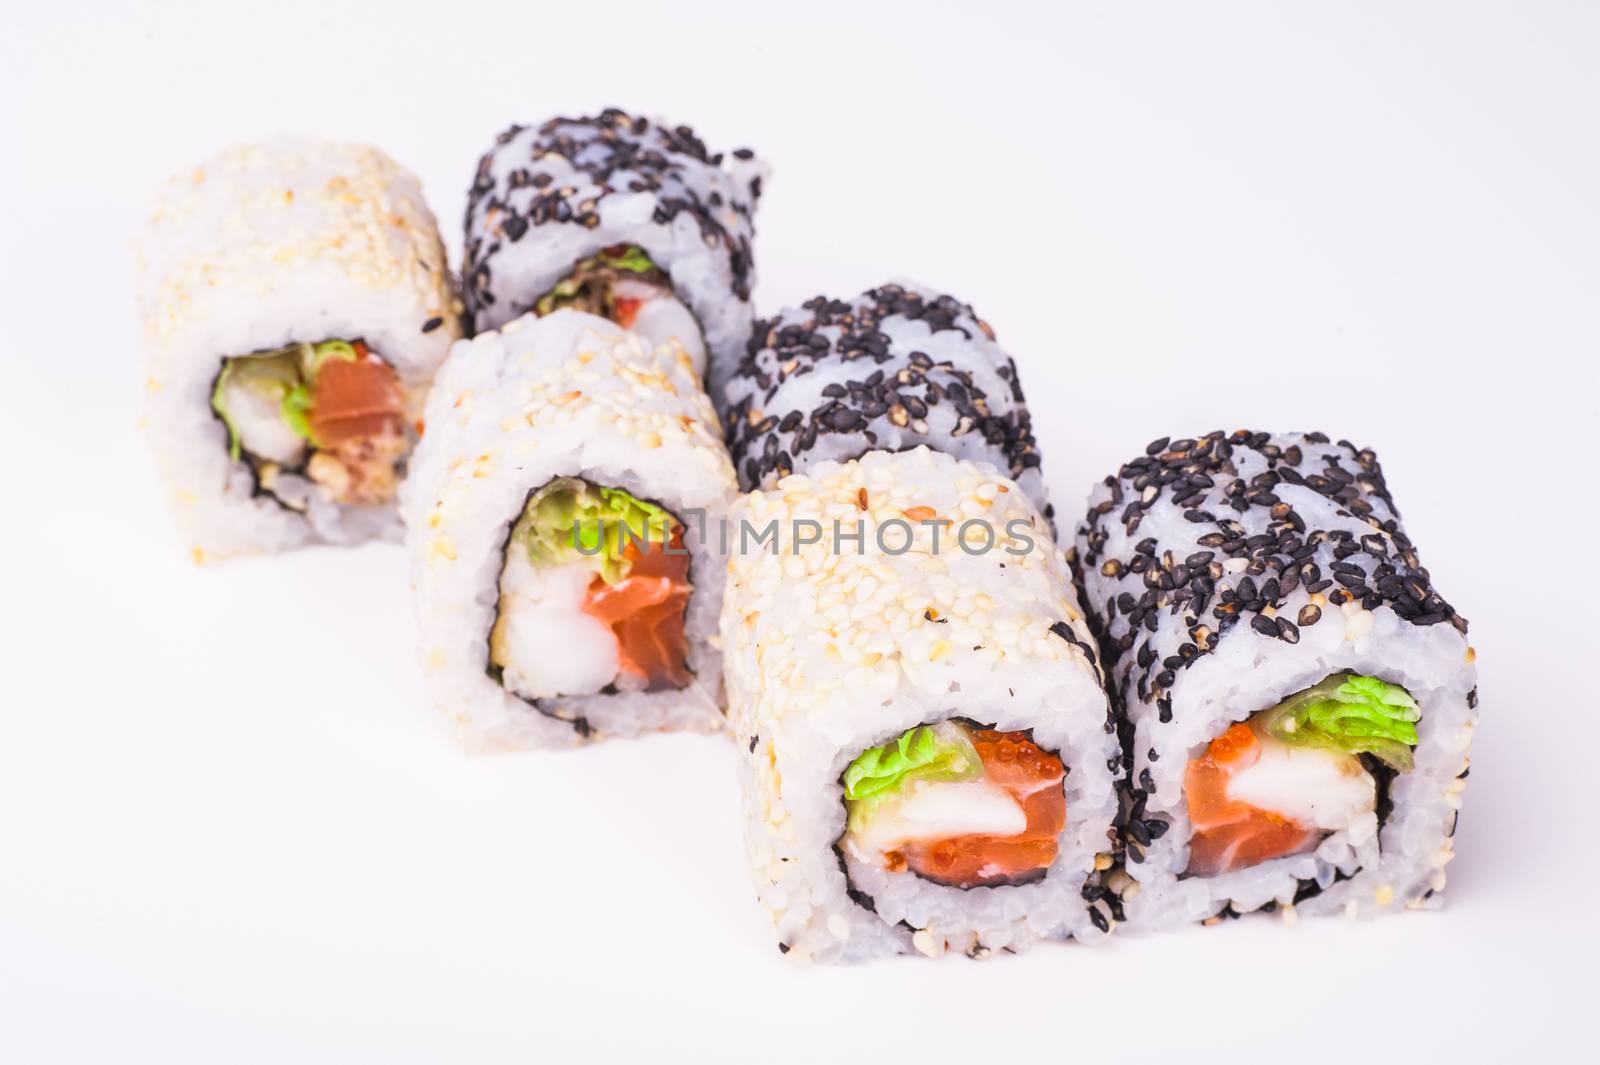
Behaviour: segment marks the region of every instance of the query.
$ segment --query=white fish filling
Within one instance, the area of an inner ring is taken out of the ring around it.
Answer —
[[[263,390],[251,387],[247,380],[240,380],[240,375],[232,374],[224,385],[222,401],[242,449],[259,458],[288,466],[297,466],[302,460],[306,450],[306,441],[295,433],[283,420],[279,399]]]
[[[656,347],[674,340],[684,347],[698,372],[704,372],[707,356],[700,324],[688,308],[667,289],[644,281],[621,279],[613,284],[613,294],[616,298],[642,301],[628,329],[644,336]]]
[[[963,781],[912,781],[900,795],[878,807],[866,821],[848,834],[847,843],[857,858],[866,860],[913,843],[973,835],[1008,837],[1022,834],[1027,828],[1027,813],[1009,791],[984,779]]]
[[[1290,746],[1265,735],[1260,738],[1261,756],[1255,764],[1237,773],[1227,785],[1228,798],[1277,814],[1309,828],[1331,833],[1349,828],[1366,818],[1375,829],[1376,782],[1355,756],[1318,748]]]
[[[505,688],[527,699],[596,694],[616,680],[620,665],[617,640],[608,626],[583,610],[587,589],[595,576],[594,566],[584,559],[556,566],[534,567],[525,550],[515,543],[510,546],[500,583],[499,618],[491,635],[491,657],[502,669]]]

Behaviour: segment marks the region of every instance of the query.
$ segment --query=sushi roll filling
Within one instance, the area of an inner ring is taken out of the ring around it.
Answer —
[[[891,872],[907,872],[937,884],[964,889],[1023,884],[1043,878],[1058,856],[1058,838],[1066,822],[1065,769],[1059,755],[1036,746],[1029,731],[1000,732],[962,719],[915,727],[889,743],[866,750],[843,773],[846,830],[841,844],[859,861],[875,861]]]
[[[623,691],[652,692],[684,689],[692,682],[684,617],[692,590],[683,523],[663,508],[614,487],[598,486],[577,478],[559,478],[531,493],[507,540],[496,616],[489,638],[489,671],[507,690],[528,701]]]
[[[290,510],[304,511],[313,492],[338,505],[371,506],[386,504],[394,499],[400,462],[408,446],[405,428],[405,396],[392,367],[361,342],[335,339],[224,359],[212,388],[211,407],[226,429],[230,458],[248,466],[260,490]]]
[[[683,346],[698,367],[705,364],[705,346],[701,327],[691,311],[675,294],[669,277],[640,247],[625,244],[612,246],[576,264],[572,272],[536,301],[532,310],[541,317],[559,309],[570,308],[601,316],[648,338],[654,346],[675,340]]]
[[[1340,672],[1225,730],[1185,767],[1184,788],[1192,830],[1187,876],[1212,876],[1239,871],[1270,860],[1314,850],[1325,837],[1341,830],[1366,839],[1379,829],[1379,815],[1387,812],[1387,787],[1396,774],[1410,771],[1420,707],[1405,689],[1373,677]]]

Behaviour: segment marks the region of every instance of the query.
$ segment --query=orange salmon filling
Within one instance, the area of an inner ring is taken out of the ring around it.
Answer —
[[[646,681],[646,692],[686,688],[692,678],[687,667],[688,640],[685,631],[685,613],[691,589],[688,581],[689,555],[685,552],[681,527],[675,530],[668,544],[651,543],[643,554],[636,542],[629,542],[622,556],[632,563],[627,576],[609,586],[599,575],[590,583],[583,606],[584,611],[609,626],[618,641],[620,671]]]
[[[884,855],[890,869],[907,867],[922,877],[941,883],[964,888],[1022,882],[1041,874],[1057,859],[1058,837],[1066,822],[1065,771],[1059,758],[1035,745],[1026,733],[973,729],[969,736],[983,764],[985,780],[1005,790],[1023,808],[1028,824],[1022,833],[1008,836],[970,835],[913,843]]]
[[[613,320],[624,328],[630,328],[634,325],[644,301],[641,299],[618,297],[614,301]]]
[[[316,449],[308,462],[307,472],[336,502],[360,505],[384,504],[394,497],[397,485],[396,464],[406,449],[404,397],[392,366],[370,353],[362,341],[353,342],[356,359],[329,358],[321,364],[315,378],[307,421]]]
[[[1263,754],[1260,739],[1247,723],[1237,723],[1213,740],[1204,753],[1187,765],[1183,782],[1193,831],[1188,872],[1201,876],[1212,876],[1243,869],[1262,862],[1312,849],[1321,834],[1279,814],[1228,798],[1228,785],[1234,776],[1258,762]]]
[[[357,357],[353,360],[330,358],[320,366],[316,375],[308,421],[317,445],[327,450],[351,441],[403,432],[405,419],[403,395],[393,368],[370,353],[362,341],[352,343]]]

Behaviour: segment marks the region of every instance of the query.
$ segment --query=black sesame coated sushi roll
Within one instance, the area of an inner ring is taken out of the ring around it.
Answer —
[[[713,383],[738,362],[753,321],[753,214],[767,168],[747,149],[711,154],[691,129],[608,109],[596,117],[555,118],[537,126],[510,126],[479,162],[466,210],[463,276],[469,323],[474,332],[498,328],[525,313],[545,314],[564,307],[601,315],[658,343],[676,340],[705,375],[709,356]]]
[[[1112,690],[1123,712],[1133,803],[1126,824],[1127,913],[1133,927],[1161,927],[1277,905],[1303,912],[1366,914],[1439,903],[1477,715],[1475,660],[1464,618],[1439,595],[1405,532],[1374,452],[1315,433],[1235,433],[1155,442],[1095,489],[1073,553],[1088,612],[1104,646]]]
[[[898,451],[924,445],[959,458],[990,462],[1014,479],[1048,519],[1051,513],[1039,468],[1040,458],[1015,363],[996,343],[993,330],[965,302],[904,282],[885,284],[848,301],[819,296],[757,324],[744,360],[723,389],[724,423],[742,488],[769,489],[789,473],[804,473],[817,462],[855,458],[873,450]]]

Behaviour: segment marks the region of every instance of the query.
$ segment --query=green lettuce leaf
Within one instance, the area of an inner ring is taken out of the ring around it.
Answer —
[[[594,563],[605,583],[613,584],[625,577],[633,564],[623,556],[629,543],[667,543],[678,523],[664,508],[637,498],[622,489],[594,486],[577,479],[561,479],[545,487],[530,500],[512,536],[526,546],[530,561],[537,566],[558,565],[584,558]]]
[[[298,383],[285,390],[281,397],[279,409],[282,420],[294,433],[316,447],[316,443],[309,422],[309,418],[312,407],[312,399],[310,391],[304,383]]]
[[[1418,741],[1415,723],[1421,719],[1421,709],[1405,689],[1371,676],[1338,673],[1291,697],[1264,713],[1260,723],[1267,733],[1287,744],[1333,750],[1351,754],[1370,754],[1399,772],[1407,772],[1413,767],[1412,750]]]
[[[893,741],[864,751],[846,768],[843,780],[850,829],[856,830],[883,805],[898,796],[907,784],[915,780],[946,781],[967,779],[983,774],[982,762],[964,729],[958,725],[945,723],[937,726],[920,726],[909,730]]]
[[[658,270],[656,265],[643,250],[634,245],[625,245],[618,248],[609,248],[576,264],[570,274],[536,301],[534,309],[540,317],[571,303],[609,318],[612,306],[609,279],[601,272],[606,269],[645,274]]]
[[[613,268],[641,274],[648,273],[656,269],[656,265],[642,249],[634,245],[626,245],[619,251],[606,250],[599,257],[604,264]]]
[[[301,345],[304,363],[304,371],[307,379],[313,379],[324,362],[333,357],[354,362],[357,358],[357,352],[352,344],[343,340],[330,340],[312,345]]]

